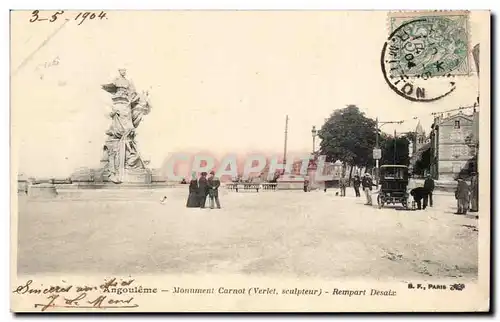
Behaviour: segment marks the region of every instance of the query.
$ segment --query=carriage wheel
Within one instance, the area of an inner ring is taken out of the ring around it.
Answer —
[[[408,202],[406,198],[404,198],[401,203],[402,203],[402,206],[406,209],[408,210]]]

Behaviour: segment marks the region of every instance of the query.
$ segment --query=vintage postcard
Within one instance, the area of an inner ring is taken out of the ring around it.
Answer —
[[[34,10],[11,10],[11,286],[11,310],[15,312],[474,312],[490,310],[490,11],[248,11],[214,10],[114,11]]]

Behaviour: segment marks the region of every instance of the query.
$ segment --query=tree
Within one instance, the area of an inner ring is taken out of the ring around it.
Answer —
[[[415,171],[416,173],[421,175],[425,174],[425,171],[430,171],[431,161],[431,151],[430,146],[429,148],[425,150],[422,154],[420,159],[416,161],[415,166]]]
[[[320,147],[320,154],[325,155],[327,161],[334,162],[338,160],[351,167],[349,178],[350,179],[352,175],[352,166],[366,167],[373,163],[372,152],[376,142],[376,121],[366,117],[364,113],[360,111],[358,107],[354,105],[348,105],[347,107],[334,111],[319,131],[318,135],[321,140]]]
[[[409,139],[406,135],[396,138],[383,135],[381,141],[383,142],[381,146],[382,154],[381,165],[388,164],[404,165],[408,166],[410,164],[409,151]]]

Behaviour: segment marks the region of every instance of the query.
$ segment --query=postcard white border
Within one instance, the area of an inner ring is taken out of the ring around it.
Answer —
[[[369,1],[351,1],[347,3],[340,3],[334,7],[327,1],[253,1],[249,4],[244,2],[235,3],[226,1],[212,1],[208,3],[200,1],[170,1],[166,7],[163,1],[143,1],[133,4],[129,1],[122,1],[119,6],[109,4],[104,7],[111,9],[126,8],[133,9],[152,9],[161,7],[175,9],[219,9],[223,8],[246,9],[336,9],[359,9],[363,8],[386,9],[465,9],[483,9],[495,7],[494,11],[498,11],[499,2],[476,1],[472,3],[464,1],[454,1],[449,3],[430,1],[420,1],[416,3],[403,3],[399,1],[380,1],[375,4]],[[59,7],[72,8],[98,8],[103,6],[103,1],[91,1],[64,3],[60,1],[45,1],[43,8],[55,8]],[[8,161],[4,157],[1,162],[6,162],[3,166],[4,172],[3,182],[4,186],[2,205],[5,209],[5,213],[10,215],[9,203],[10,185],[10,177]],[[9,140],[10,126],[8,122],[9,111],[5,107],[1,125],[4,130],[3,140],[4,146],[9,146]],[[3,3],[7,4],[7,8],[28,8],[41,7],[34,1],[13,1]],[[6,21],[2,25],[5,34],[9,34],[8,25],[9,13],[4,9],[2,17]],[[9,88],[9,78],[5,79],[4,89],[6,94],[4,106],[8,106]],[[9,236],[9,216],[4,216],[5,221],[3,226],[5,230],[4,236]],[[2,250],[5,256],[9,256],[9,240],[4,240]],[[10,297],[10,293],[2,293],[6,297],[3,302],[9,307]],[[7,60],[9,55],[8,46],[2,52]],[[5,75],[9,74],[8,65],[4,65],[6,70]],[[13,319],[12,315],[8,314],[5,319]],[[6,269],[7,280],[11,279]],[[2,312],[8,312],[8,307]],[[483,95],[482,100],[488,98]],[[8,290],[10,286],[6,282]]]

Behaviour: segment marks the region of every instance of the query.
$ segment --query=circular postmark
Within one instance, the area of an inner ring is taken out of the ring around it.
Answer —
[[[381,64],[383,75],[389,87],[399,95],[411,101],[418,102],[431,102],[449,96],[456,88],[454,76],[468,75],[469,71],[467,34],[466,29],[466,16],[458,15],[454,16],[436,16],[407,18],[409,17],[391,18],[391,26],[393,30],[383,47],[381,55]]]

